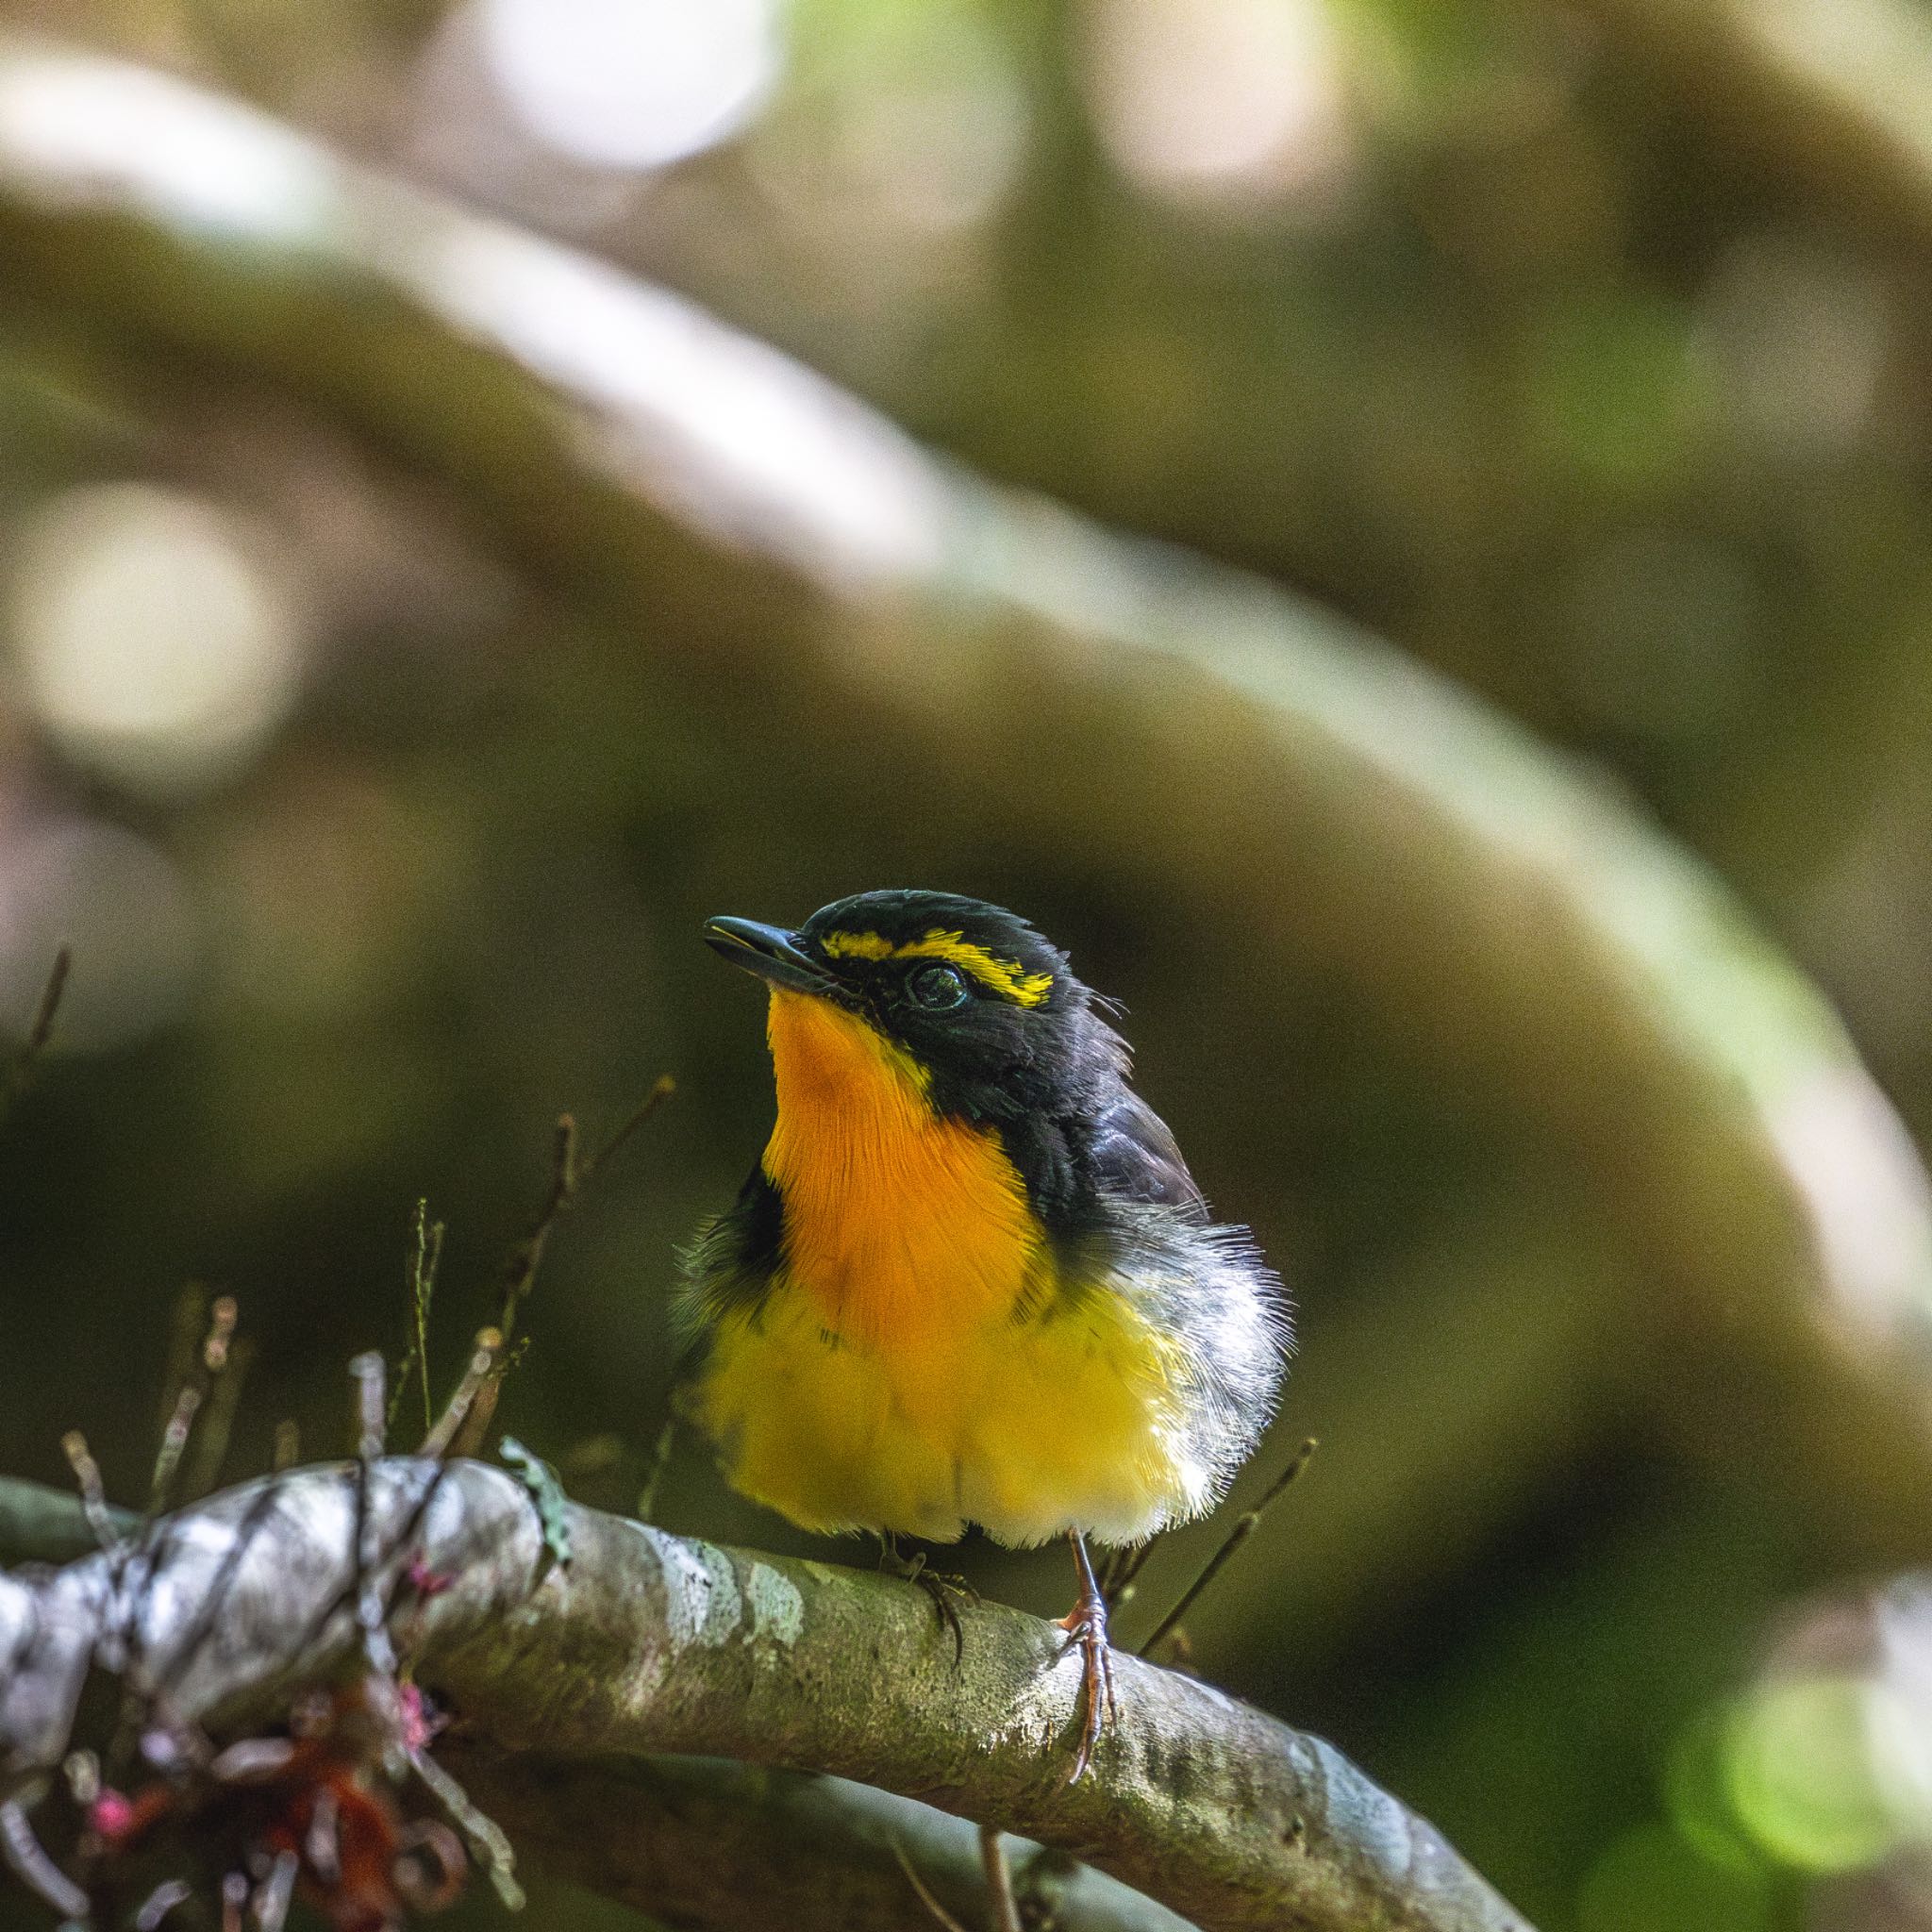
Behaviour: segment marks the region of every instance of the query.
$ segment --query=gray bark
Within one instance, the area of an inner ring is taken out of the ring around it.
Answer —
[[[554,1861],[640,1903],[653,1888],[649,1851],[634,1870],[606,1831],[570,1827],[574,1793],[598,1817],[624,1804],[625,1777],[651,1779],[659,1805],[671,1772],[626,1772],[605,1786],[599,1766],[673,1753],[854,1778],[1070,1852],[1206,1928],[1298,1927],[1319,1932],[1524,1932],[1530,1929],[1428,1824],[1378,1789],[1335,1749],[1186,1677],[1124,1656],[1118,1660],[1121,1716],[1088,1780],[1066,1782],[1080,1670],[1053,1624],[990,1603],[964,1607],[961,1660],[920,1590],[872,1574],[708,1545],[572,1505],[568,1567],[551,1562],[536,1513],[516,1479],[486,1465],[393,1459],[375,1465],[368,1512],[371,1583],[381,1589],[414,1558],[449,1586],[422,1600],[406,1593],[391,1623],[396,1643],[454,1718],[457,1750],[516,1824],[529,1816]],[[314,1468],[242,1486],[170,1520],[131,1556],[92,1556],[53,1572],[0,1576],[0,1760],[8,1792],[60,1761],[88,1668],[138,1657],[181,1718],[218,1727],[272,1714],[292,1687],[338,1664],[360,1640],[345,1602],[356,1507],[353,1468]],[[341,1606],[300,1656],[291,1652],[332,1603]],[[532,1770],[538,1762],[570,1766],[568,1778]]]

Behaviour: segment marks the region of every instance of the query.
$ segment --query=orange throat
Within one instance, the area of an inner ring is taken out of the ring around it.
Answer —
[[[784,1208],[784,1275],[813,1301],[830,1341],[880,1352],[930,1357],[936,1367],[991,1322],[1008,1319],[1047,1265],[1043,1233],[1029,1208],[1021,1178],[993,1133],[936,1115],[928,1099],[929,1077],[912,1058],[858,1016],[824,999],[773,988],[768,1021],[778,1103],[777,1122],[763,1157],[764,1173],[781,1193]]]

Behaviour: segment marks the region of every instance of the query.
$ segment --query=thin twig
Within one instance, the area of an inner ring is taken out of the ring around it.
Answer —
[[[511,1251],[505,1264],[497,1325],[507,1343],[514,1337],[517,1313],[531,1291],[549,1239],[560,1215],[574,1206],[584,1186],[675,1092],[675,1082],[669,1074],[659,1076],[643,1101],[597,1151],[585,1160],[577,1159],[577,1129],[571,1114],[559,1116],[554,1135],[550,1185],[543,1203],[526,1236]]]
[[[192,1889],[184,1879],[167,1879],[157,1886],[138,1910],[135,1920],[136,1932],[156,1932],[169,1915],[192,1896]]]
[[[272,1472],[279,1474],[294,1467],[301,1459],[301,1441],[299,1424],[293,1418],[282,1420],[276,1424],[272,1454]]]
[[[186,1499],[198,1499],[213,1491],[219,1484],[242,1395],[257,1351],[252,1341],[244,1340],[235,1343],[221,1373],[212,1380],[195,1438],[192,1464],[182,1489]]]
[[[1174,1630],[1239,1548],[1252,1536],[1267,1509],[1301,1474],[1318,1445],[1317,1439],[1308,1438],[1257,1502],[1239,1518],[1221,1545],[1152,1633],[1139,1648],[1139,1655],[1147,1658]]]
[[[125,1541],[107,1504],[100,1470],[89,1448],[85,1436],[76,1429],[63,1435],[61,1445],[73,1470],[80,1494],[82,1507],[91,1529],[102,1551],[113,1556],[125,1550]]]
[[[197,1418],[211,1391],[228,1367],[239,1307],[232,1297],[219,1296],[208,1310],[208,1325],[196,1352],[192,1342],[184,1350],[180,1331],[191,1321],[196,1332],[200,1326],[200,1292],[192,1287],[177,1305],[175,1362],[166,1386],[175,1390],[172,1399],[164,1396],[164,1421],[152,1474],[143,1525],[162,1514],[173,1501],[175,1482]],[[205,1448],[196,1462],[197,1475],[206,1475],[207,1482],[188,1486],[191,1498],[213,1487],[232,1417],[232,1403],[219,1429],[219,1440],[211,1467]]]
[[[163,1513],[173,1493],[174,1483],[203,1399],[203,1391],[198,1383],[192,1381],[181,1384],[162,1430],[152,1473],[146,1517],[152,1519]]]
[[[211,1492],[218,1481],[254,1350],[252,1343],[233,1338],[239,1310],[232,1297],[221,1296],[213,1303],[209,1333],[204,1345],[202,1360],[206,1382],[199,1429],[183,1491],[191,1499]]]
[[[201,1361],[201,1347],[208,1330],[208,1291],[200,1281],[187,1281],[174,1300],[174,1320],[168,1324],[168,1357],[160,1376],[160,1426],[164,1431],[184,1387],[195,1379],[195,1362]]]
[[[38,1062],[51,1042],[56,1018],[69,980],[73,958],[71,945],[63,943],[58,947],[22,1047],[15,1058],[0,1094],[0,1109],[11,1105],[29,1086]]]
[[[1132,1598],[1137,1579],[1151,1555],[1161,1540],[1162,1532],[1158,1531],[1143,1541],[1110,1551],[1101,1580],[1101,1587],[1109,1613],[1118,1609]]]
[[[649,1522],[654,1515],[658,1489],[674,1450],[677,1424],[677,1415],[674,1412],[668,1415],[658,1434],[635,1506],[635,1514],[639,1520]]]
[[[203,1283],[189,1281],[176,1298],[170,1328],[170,1339],[162,1380],[158,1422],[164,1434],[179,1402],[180,1391],[196,1380],[196,1366],[204,1347],[209,1312],[208,1293]]]
[[[982,1821],[978,1827],[979,1851],[990,1904],[992,1932],[1024,1932],[1001,1832],[995,1827]]]
[[[966,1932],[966,1928],[941,1903],[924,1881],[911,1860],[902,1841],[895,1838],[891,1841],[894,1856],[921,1903],[944,1932]]]
[[[273,1868],[255,1894],[254,1914],[258,1932],[283,1932],[291,1901],[298,1870],[298,1859],[293,1852],[285,1849],[277,1854]]]
[[[469,1843],[474,1856],[484,1866],[500,1901],[508,1910],[521,1910],[525,1897],[514,1874],[515,1861],[512,1846],[501,1827],[476,1806],[455,1777],[422,1750],[408,1753],[410,1766],[449,1814]]]
[[[427,1346],[428,1318],[446,1230],[443,1222],[428,1222],[426,1199],[418,1198],[411,1219],[411,1241],[408,1274],[413,1324],[410,1343],[398,1369],[386,1420],[385,1440],[392,1428],[407,1387],[413,1374],[421,1377],[425,1432],[435,1424]]]
[[[448,1455],[458,1458],[474,1457],[481,1453],[501,1395],[504,1374],[512,1364],[512,1355],[500,1350],[492,1354],[491,1373],[476,1391],[474,1403],[449,1444]]]
[[[85,1922],[92,1910],[90,1899],[51,1859],[34,1833],[24,1806],[15,1800],[0,1805],[0,1855],[17,1877],[67,1921]]]
[[[175,1366],[167,1386],[179,1385],[163,1426],[151,1476],[148,1503],[137,1528],[132,1559],[117,1572],[117,1583],[125,1582],[122,1715],[109,1754],[118,1764],[131,1749],[145,1717],[139,1690],[147,1655],[142,1608],[175,1551],[177,1526],[163,1515],[174,1500],[175,1485],[197,1419],[212,1388],[227,1384],[239,1307],[231,1296],[218,1297],[208,1310],[208,1328],[196,1357],[192,1339],[201,1321],[201,1291],[191,1285],[176,1304]],[[200,1495],[214,1486],[224,1457],[240,1385],[240,1363],[218,1415],[209,1414],[190,1495]]]
[[[376,1655],[387,1648],[381,1601],[368,1584],[372,1572],[367,1542],[373,1464],[382,1455],[385,1425],[385,1360],[378,1351],[367,1351],[351,1359],[348,1371],[355,1386],[356,1452],[352,1549],[352,1582],[355,1616],[371,1659],[386,1667],[391,1659]]]
[[[670,1074],[660,1074],[641,1103],[591,1157],[578,1167],[575,1178],[579,1191],[675,1092],[675,1081]]]
[[[518,1308],[531,1291],[557,1219],[573,1203],[578,1184],[576,1166],[576,1127],[573,1117],[567,1113],[558,1117],[554,1132],[549,1189],[538,1214],[523,1240],[514,1246],[505,1263],[496,1325],[507,1341],[512,1335]]]
[[[485,1328],[477,1334],[475,1348],[462,1378],[441,1416],[426,1435],[418,1452],[422,1456],[441,1460],[451,1453],[451,1448],[482,1391],[490,1385],[490,1376],[503,1346],[503,1336],[498,1329]]]
[[[347,1369],[353,1384],[352,1414],[355,1454],[360,1462],[370,1464],[382,1456],[384,1436],[386,1365],[380,1353],[371,1350],[352,1357]]]

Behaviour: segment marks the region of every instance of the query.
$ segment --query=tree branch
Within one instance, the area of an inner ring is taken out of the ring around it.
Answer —
[[[0,1567],[16,1563],[64,1563],[95,1551],[98,1545],[78,1497],[74,1492],[15,1478],[0,1479]],[[132,1534],[140,1520],[132,1511],[113,1510],[112,1518],[121,1534]]]
[[[746,1925],[781,1925],[798,1932],[938,1932],[938,1924],[906,1874],[908,1867],[945,1911],[969,1928],[991,1923],[976,1826],[927,1806],[841,1778],[769,1770],[704,1757],[608,1757],[581,1761],[551,1755],[506,1757],[454,1738],[438,1753],[533,1861],[671,1926],[737,1931]],[[1034,1925],[1050,1923],[1060,1932],[1189,1932],[1186,1920],[1065,1854],[1008,1838],[1016,1896]]]
[[[1923,257],[1932,245],[1932,54],[1921,8],[1903,0],[1570,0],[1571,8],[1642,72],[1660,94],[1676,99],[1773,174],[1812,194],[1823,194],[1866,233],[1875,228]]]
[[[397,1643],[453,1713],[467,1761],[536,1753],[578,1766],[663,1753],[697,1754],[860,1779],[1072,1852],[1208,1929],[1300,1926],[1322,1932],[1529,1932],[1526,1925],[1425,1823],[1375,1788],[1338,1752],[1192,1680],[1121,1657],[1122,1722],[1089,1781],[1065,1781],[1080,1671],[1052,1624],[1003,1607],[967,1607],[960,1665],[922,1592],[877,1575],[724,1549],[572,1506],[570,1565],[546,1565],[539,1519],[516,1480],[484,1464],[391,1459],[374,1465],[365,1506],[375,1589],[411,1570],[447,1580],[433,1592],[405,1593],[391,1624]],[[0,1687],[0,1798],[62,1759],[89,1660],[130,1652],[163,1680],[176,1717],[215,1726],[256,1714],[351,1655],[358,1635],[345,1588],[358,1507],[353,1469],[309,1469],[235,1489],[167,1522],[155,1565],[97,1555],[39,1578],[0,1577],[0,1655],[15,1661]],[[505,1769],[505,1786],[528,1792],[529,1773]],[[593,1866],[609,1847],[585,1842],[576,1855]]]

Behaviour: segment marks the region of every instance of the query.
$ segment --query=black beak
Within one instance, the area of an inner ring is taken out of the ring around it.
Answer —
[[[826,968],[798,947],[791,935],[770,924],[731,917],[718,917],[707,921],[703,937],[723,958],[777,986],[791,991],[837,998],[841,989]]]

